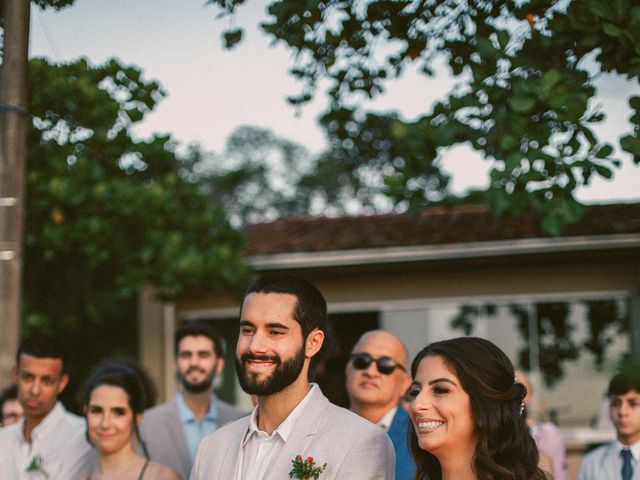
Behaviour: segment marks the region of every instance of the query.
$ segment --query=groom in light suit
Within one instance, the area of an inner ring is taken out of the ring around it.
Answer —
[[[203,440],[198,450],[191,476],[191,480],[278,480],[290,478],[303,478],[302,469],[319,473],[319,480],[342,480],[349,479],[390,480],[394,478],[395,456],[392,444],[383,430],[349,411],[331,404],[316,384],[309,384],[308,375],[311,359],[319,353],[324,343],[327,319],[326,302],[315,286],[298,278],[278,275],[263,277],[250,286],[243,299],[240,315],[240,331],[236,351],[236,368],[241,386],[246,392],[257,396],[258,402],[251,416],[228,424]]]
[[[608,392],[610,402],[609,413],[617,433],[617,440],[596,449],[585,456],[581,465],[578,480],[640,480],[640,371],[637,366],[626,368],[611,379]]]

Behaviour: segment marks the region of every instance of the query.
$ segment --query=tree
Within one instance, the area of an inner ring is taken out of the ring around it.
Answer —
[[[288,216],[307,212],[310,206],[310,197],[297,189],[299,182],[311,168],[313,160],[308,151],[300,145],[279,137],[267,129],[250,126],[242,126],[235,129],[226,141],[225,151],[221,154],[205,152],[197,145],[191,145],[187,156],[190,162],[189,177],[197,181],[202,189],[214,203],[223,205],[231,222],[236,226],[263,221],[269,221],[284,216]]]
[[[294,51],[296,61],[290,72],[302,82],[302,92],[289,100],[295,106],[311,100],[320,84],[326,85],[330,105],[322,120],[330,139],[335,158],[351,166],[365,165],[384,173],[385,193],[399,203],[413,209],[439,199],[445,185],[438,160],[449,147],[467,143],[493,163],[488,200],[497,213],[518,213],[532,209],[543,213],[545,230],[558,234],[565,224],[578,220],[583,210],[573,194],[577,187],[588,184],[596,176],[609,178],[621,162],[613,156],[613,146],[599,140],[591,128],[605,117],[594,101],[596,78],[603,74],[622,76],[636,83],[640,73],[640,6],[633,0],[569,0],[562,2],[543,0],[493,2],[482,0],[374,0],[363,2],[332,0],[272,0],[268,7],[269,16],[261,25],[265,32]],[[426,76],[434,75],[434,65],[442,59],[458,84],[417,121],[405,122],[395,113],[366,113],[361,104],[384,91],[385,83],[399,77],[408,68],[418,67]],[[632,95],[628,101],[634,112],[630,119],[630,131],[620,138],[619,147],[632,155],[635,163],[640,164],[640,96]],[[221,16],[232,16],[243,0],[208,0],[221,10]],[[234,27],[224,33],[225,45],[230,48],[242,40],[242,29]]]
[[[190,145],[183,167],[186,176],[196,182],[212,201],[223,206],[232,224],[238,226],[296,215],[320,214],[333,215],[368,212],[389,211],[392,207],[378,186],[382,183],[381,176],[370,167],[363,166],[349,170],[346,165],[335,160],[330,150],[314,156],[299,144],[278,136],[268,129],[252,126],[241,126],[234,130],[227,140],[224,152],[220,154],[203,151],[199,145]]]
[[[164,94],[158,82],[144,80],[139,68],[111,60],[100,66],[93,66],[83,59],[67,64],[51,64],[45,58],[30,61],[32,126],[29,132],[28,145],[24,279],[23,320],[26,331],[36,328],[54,333],[67,341],[81,373],[97,360],[116,351],[132,354],[137,351],[136,293],[144,285],[151,284],[162,290],[166,296],[174,298],[186,292],[215,291],[245,284],[247,271],[241,258],[242,236],[228,224],[223,209],[216,205],[182,174],[183,162],[175,153],[176,143],[167,136],[157,136],[145,141],[134,140],[130,134],[131,127],[151,111]]]

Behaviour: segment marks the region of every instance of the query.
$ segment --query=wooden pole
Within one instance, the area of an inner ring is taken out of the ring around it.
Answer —
[[[9,383],[10,371],[18,344],[20,332],[20,302],[22,267],[22,245],[24,202],[24,176],[26,159],[28,53],[30,0],[2,0],[4,16],[4,42],[2,64],[0,68],[0,384],[5,385]]]

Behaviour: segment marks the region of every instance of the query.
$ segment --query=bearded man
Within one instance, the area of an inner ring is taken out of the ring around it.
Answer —
[[[204,436],[212,433],[223,425],[247,415],[241,411],[217,398],[213,388],[214,378],[224,369],[224,342],[207,324],[196,322],[185,322],[176,331],[174,341],[174,350],[177,375],[181,385],[181,390],[173,400],[156,406],[146,411],[140,424],[141,437],[145,443],[151,460],[171,467],[184,479],[189,478],[192,465],[199,445]]]
[[[395,456],[391,441],[383,430],[352,412],[330,403],[317,384],[310,383],[308,377],[311,360],[323,349],[327,327],[327,308],[325,299],[315,286],[299,278],[273,274],[259,279],[251,285],[245,294],[240,311],[239,334],[236,350],[236,371],[243,391],[257,396],[257,405],[250,416],[231,423],[204,439],[198,451],[191,475],[191,480],[277,480],[286,478],[332,480],[356,479],[389,480],[394,478]]]

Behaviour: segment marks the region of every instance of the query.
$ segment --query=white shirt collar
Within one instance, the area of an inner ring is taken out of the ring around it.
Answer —
[[[630,445],[624,445],[618,440],[616,440],[615,443],[619,451],[621,451],[624,449],[629,449],[631,452],[633,459],[636,463],[640,461],[640,440]]]
[[[384,431],[388,432],[392,423],[394,417],[397,411],[398,407],[397,404],[396,406],[389,410],[376,424],[377,425],[383,429]]]
[[[31,439],[41,439],[55,433],[60,422],[64,419],[66,411],[59,400],[53,408],[38,425],[33,428],[31,432]],[[25,420],[23,416],[20,430],[21,440],[26,441],[24,437]]]
[[[271,435],[271,437],[277,434],[286,442],[287,438],[291,433],[298,418],[301,417],[305,407],[309,402],[314,391],[319,388],[316,383],[312,383],[309,391],[305,396],[289,414],[286,418],[274,431]],[[257,434],[260,430],[257,423],[258,419],[258,406],[256,406],[252,412],[250,422],[247,433],[244,438],[242,445],[243,447],[253,434]]]

